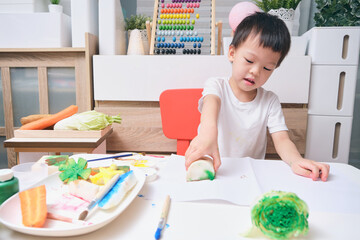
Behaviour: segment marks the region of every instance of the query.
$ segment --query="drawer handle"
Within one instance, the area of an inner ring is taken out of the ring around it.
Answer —
[[[343,101],[344,90],[345,78],[345,72],[341,72],[339,78],[338,94],[337,103],[337,110],[341,110],[342,109]]]
[[[333,159],[337,158],[338,156],[339,139],[340,135],[340,131],[341,123],[337,122],[335,125],[334,135],[333,146],[333,150],[332,155]]]
[[[348,51],[349,35],[345,35],[343,39],[343,43],[342,54],[342,58],[345,59],[347,58]]]

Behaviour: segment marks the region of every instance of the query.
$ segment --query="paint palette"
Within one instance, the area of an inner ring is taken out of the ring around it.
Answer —
[[[150,49],[150,54],[161,55],[215,55],[215,8],[214,0],[155,0],[155,2]]]
[[[92,232],[108,224],[121,214],[130,204],[135,198],[143,187],[145,180],[145,176],[144,172],[135,168],[133,170],[138,182],[130,191],[118,206],[106,211],[99,209],[86,219],[89,225],[80,225],[59,221],[47,219],[43,228],[39,228],[25,227],[22,223],[22,218],[20,204],[19,194],[16,194],[10,198],[0,206],[0,222],[9,228],[16,231],[28,234],[40,236],[74,236]],[[60,173],[58,172],[41,181],[33,187],[45,184],[47,191],[47,203],[49,210],[54,210],[54,205],[51,205],[57,201],[57,195],[63,195],[66,190],[65,190],[63,183],[58,176]],[[66,208],[70,207],[75,208],[79,207],[79,212],[82,205],[82,203],[77,203],[69,198],[66,203]],[[55,203],[58,208],[60,203]],[[63,200],[60,204],[65,204]]]

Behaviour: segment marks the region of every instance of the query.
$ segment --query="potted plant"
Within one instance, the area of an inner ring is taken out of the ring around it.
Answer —
[[[62,13],[63,11],[63,6],[59,4],[60,2],[60,0],[50,0],[50,3],[48,7],[49,7],[49,12],[54,13]]]
[[[145,15],[141,14],[137,15],[132,15],[128,18],[125,19],[125,30],[128,31],[128,39],[130,39],[131,31],[136,29],[140,31],[142,41],[145,54],[148,54],[149,52],[149,45],[147,33],[146,28],[146,21],[151,21],[153,20],[149,17]]]
[[[319,11],[314,14],[315,27],[334,26],[360,26],[360,2],[358,1],[338,0],[340,1],[326,0],[315,0],[317,10]]]
[[[292,33],[292,27],[294,22],[295,12],[295,11],[301,0],[255,0],[256,5],[265,12],[267,12],[270,14],[278,16],[281,19],[285,22],[288,28],[290,33]]]

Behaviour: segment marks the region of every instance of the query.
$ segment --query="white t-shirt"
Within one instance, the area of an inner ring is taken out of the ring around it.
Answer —
[[[270,133],[287,130],[279,99],[273,92],[264,90],[263,88],[258,88],[255,99],[250,102],[240,102],[233,93],[229,83],[229,78],[225,79],[217,78],[211,78],[206,81],[202,97],[199,101],[199,111],[201,112],[203,103],[203,99],[205,95],[213,94],[219,97],[221,101],[221,105],[218,120],[218,144],[221,157],[251,157],[257,159],[264,159],[266,151],[267,137],[267,127]]]

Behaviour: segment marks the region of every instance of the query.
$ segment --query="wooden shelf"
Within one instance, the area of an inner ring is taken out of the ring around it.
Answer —
[[[65,52],[63,53],[70,52],[85,52],[86,50],[86,48],[75,48],[68,47],[64,48],[0,48],[0,53],[27,53],[31,52],[32,53],[51,52]]]
[[[85,48],[75,48],[66,47],[62,48],[0,48],[0,64],[3,94],[3,98],[5,118],[5,127],[0,127],[0,136],[6,136],[6,140],[14,137],[13,105],[10,69],[18,67],[35,67],[38,71],[39,93],[39,104],[40,114],[49,114],[49,98],[47,69],[50,67],[73,67],[75,71],[76,104],[79,108],[79,112],[87,111],[93,109],[93,97],[92,56],[98,53],[98,40],[96,36],[86,32],[85,37]],[[16,157],[13,149],[8,148],[8,161],[10,167],[16,164]]]
[[[38,152],[39,149],[43,152],[49,151],[49,149],[59,148],[66,149],[66,152],[73,152],[73,149],[85,148],[88,149],[94,149],[100,145],[114,130],[111,128],[107,128],[106,132],[103,136],[97,137],[86,138],[82,137],[69,137],[65,138],[61,137],[56,138],[52,137],[21,137],[23,138],[16,137],[9,139],[4,142],[4,147],[9,148],[14,148],[16,152],[26,151],[27,152]],[[80,133],[82,131],[77,131]]]

